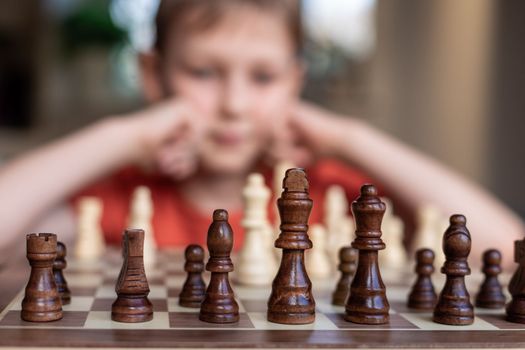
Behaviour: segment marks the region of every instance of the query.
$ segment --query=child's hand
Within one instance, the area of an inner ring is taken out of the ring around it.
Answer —
[[[197,122],[202,118],[196,118],[197,112],[191,105],[175,99],[171,99],[135,114],[132,122],[138,136],[139,156],[139,161],[144,164],[155,166],[162,174],[178,179],[184,178],[192,174],[197,168],[196,145],[201,134],[203,125]]]
[[[317,159],[321,157],[326,157],[337,156],[339,146],[345,130],[349,125],[346,120],[339,118],[329,112],[305,102],[301,101],[291,109],[287,116],[275,124],[273,148],[270,152],[270,156],[273,161],[286,160],[303,167],[310,165]]]

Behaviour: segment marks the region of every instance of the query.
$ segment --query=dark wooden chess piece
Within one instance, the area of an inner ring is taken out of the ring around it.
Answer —
[[[433,310],[437,301],[437,297],[431,280],[431,276],[434,271],[433,262],[434,264],[435,255],[431,249],[418,249],[415,255],[416,259],[416,266],[415,271],[417,274],[417,279],[413,286],[408,298],[407,307],[422,310]]]
[[[53,272],[55,280],[56,285],[63,305],[69,304],[71,301],[71,294],[67,284],[67,282],[63,274],[63,270],[66,268],[67,264],[65,258],[67,253],[65,245],[61,242],[57,242],[57,255],[55,260],[53,264]]]
[[[512,297],[510,302],[506,308],[507,320],[511,322],[525,324],[525,239],[514,242],[514,261],[518,263],[518,267],[512,277],[509,284],[508,289]]]
[[[339,258],[340,262],[337,269],[341,272],[341,276],[337,284],[336,289],[332,295],[332,305],[344,306],[348,298],[350,291],[350,286],[357,267],[357,263],[358,251],[350,246],[342,247],[339,252]]]
[[[471,237],[466,225],[466,218],[462,215],[452,215],[450,218],[450,225],[444,234],[443,241],[443,250],[446,257],[446,261],[440,271],[446,275],[446,282],[439,296],[438,301],[434,310],[433,321],[437,323],[452,325],[471,325],[474,321],[474,312],[472,304],[470,302],[470,296],[465,285],[465,276],[470,274],[470,269],[467,260],[471,247]]]
[[[129,323],[145,322],[153,319],[153,307],[147,296],[150,291],[144,268],[143,255],[144,235],[144,231],[140,229],[127,229],[124,234],[123,239],[123,254],[124,258],[122,267],[117,282],[115,289],[118,297],[112,305],[112,310],[111,317],[113,321]]]
[[[53,274],[53,262],[57,255],[57,235],[49,233],[41,233],[37,235],[33,233],[26,236],[27,258],[31,266],[31,272],[29,280],[25,290],[25,296],[22,302],[21,318],[26,321],[37,322],[46,322],[60,320],[63,316],[62,305],[60,297]]]
[[[357,270],[351,285],[350,295],[345,306],[345,320],[361,324],[383,324],[389,322],[389,305],[386,295],[386,289],[381,277],[378,265],[378,250],[385,249],[385,245],[381,238],[381,221],[387,206],[379,198],[376,188],[369,183],[361,187],[361,195],[352,204],[352,210],[356,223],[356,238],[352,243],[352,247],[359,250]]]
[[[187,273],[187,277],[179,296],[179,305],[184,307],[195,308],[200,308],[202,301],[204,300],[206,288],[205,284],[202,278],[202,273],[204,270],[204,251],[202,247],[198,245],[189,245],[185,251],[185,261],[184,269]]]
[[[315,302],[312,292],[312,285],[305,268],[304,259],[304,250],[312,248],[312,243],[307,234],[308,226],[308,220],[313,203],[308,194],[309,185],[304,170],[295,168],[287,170],[283,183],[284,190],[277,202],[281,221],[280,228],[281,232],[274,246],[283,250],[279,270],[272,284],[272,291],[268,303],[267,319],[271,322],[285,324],[307,324],[315,321]]]
[[[506,298],[502,291],[502,287],[498,280],[498,275],[502,272],[501,265],[501,259],[502,261],[501,253],[495,249],[491,249],[484,252],[483,257],[483,266],[482,271],[485,275],[485,279],[481,285],[478,293],[476,297],[476,306],[481,308],[496,309],[504,307],[506,300]]]
[[[213,217],[213,221],[209,228],[207,238],[207,244],[210,257],[205,269],[211,272],[210,281],[201,305],[199,320],[212,323],[231,323],[239,321],[239,308],[229,281],[228,273],[233,271],[234,267],[230,256],[233,245],[233,232],[228,220],[228,212],[222,209],[214,210]]]

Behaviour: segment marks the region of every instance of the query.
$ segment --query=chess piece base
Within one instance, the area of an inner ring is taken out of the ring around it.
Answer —
[[[434,322],[447,325],[469,325],[473,324],[474,320],[474,316],[455,316],[439,314],[434,314],[433,318],[433,322]]]
[[[476,307],[487,309],[499,309],[504,307],[505,305],[505,300],[504,298],[497,301],[491,300],[490,301],[480,300],[481,299],[476,300]]]
[[[239,313],[237,312],[221,314],[203,312],[201,311],[199,315],[199,319],[202,321],[210,323],[216,323],[220,324],[225,323],[234,323],[239,321]]]
[[[267,312],[267,319],[269,322],[283,324],[293,324],[297,325],[314,323],[315,319],[315,312],[309,313],[287,313]]]
[[[407,307],[412,308],[410,309],[425,310],[433,310],[436,304],[436,300],[435,298],[432,300],[421,300],[415,301],[417,300],[411,300],[407,303]]]
[[[362,324],[369,324],[371,325],[384,324],[389,322],[389,315],[387,314],[374,315],[354,313],[350,314],[346,313],[344,317],[345,320],[353,323]]]
[[[145,322],[149,321],[153,319],[153,307],[151,303],[147,297],[132,298],[128,298],[120,296],[117,300],[113,303],[112,308],[111,318],[113,321],[127,323],[136,323]]]
[[[525,312],[523,313],[512,311],[510,310],[520,310],[525,311],[525,298],[516,297],[515,296],[507,306],[506,310],[507,316],[506,318],[509,322],[525,324]]]
[[[197,299],[193,300],[185,300],[179,299],[179,304],[181,307],[192,308],[200,308],[203,300],[203,298],[199,298],[197,301]]]
[[[30,322],[49,322],[56,321],[62,319],[63,315],[62,310],[57,311],[37,312],[22,310],[21,315],[22,320]]]

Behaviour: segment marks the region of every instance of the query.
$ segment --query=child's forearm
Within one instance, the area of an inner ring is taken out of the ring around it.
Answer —
[[[481,188],[428,157],[419,152],[357,120],[345,121],[348,126],[339,129],[339,137],[335,137],[337,154],[346,160],[357,164],[379,181],[394,194],[405,201],[414,210],[428,202],[437,206],[447,214],[461,213],[466,215],[473,240],[472,259],[481,259],[482,250],[493,247],[501,250],[504,255],[504,261],[508,266],[513,260],[513,240],[524,238],[524,222],[509,208]]]
[[[79,189],[105,174],[117,169],[125,164],[136,160],[139,154],[138,143],[134,139],[133,125],[122,119],[112,118],[98,123],[79,132],[52,143],[12,161],[0,169],[0,221],[2,225],[3,233],[0,237],[0,246],[4,246],[11,240],[24,231],[31,223],[48,210],[66,199]]]

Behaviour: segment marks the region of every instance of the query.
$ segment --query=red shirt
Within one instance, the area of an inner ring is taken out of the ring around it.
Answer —
[[[148,187],[151,191],[154,207],[152,223],[155,237],[158,247],[184,247],[190,244],[199,244],[205,247],[207,231],[211,221],[212,213],[203,213],[186,201],[178,192],[177,183],[169,179],[155,175],[147,175],[134,168],[127,168],[87,188],[75,196],[73,202],[84,196],[94,196],[99,198],[103,201],[102,229],[108,244],[120,245],[123,230],[126,226],[132,194],[136,187],[143,185]],[[363,174],[334,160],[319,161],[314,167],[306,170],[309,183],[309,194],[314,203],[310,219],[310,224],[322,221],[323,213],[324,195],[329,186],[337,184],[344,188],[350,202],[359,196],[359,188],[365,183],[370,182]],[[241,225],[242,211],[229,211],[229,220],[234,232],[234,249],[238,249],[242,246],[244,233]],[[275,197],[270,202],[269,216],[272,221],[275,215]],[[265,173],[266,184],[271,188],[272,181],[270,171]]]

